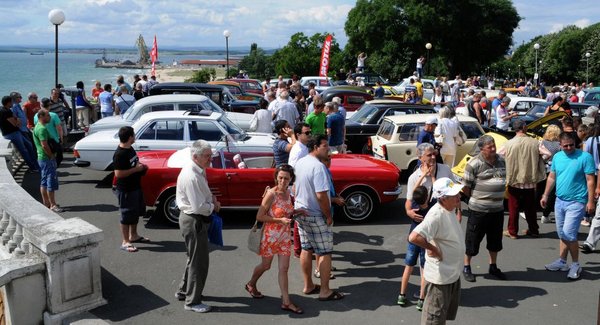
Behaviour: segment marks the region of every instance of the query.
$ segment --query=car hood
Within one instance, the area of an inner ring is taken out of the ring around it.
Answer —
[[[116,136],[116,130],[107,130],[105,131],[100,131],[87,136],[77,142],[74,147],[75,150],[87,150],[104,148],[108,148],[110,147],[115,148],[119,145],[119,140]]]
[[[393,171],[400,172],[396,165],[388,161],[375,158],[369,155],[355,154],[337,154],[332,156],[332,160],[331,169],[342,170],[346,169],[351,172],[356,170],[356,168],[367,168],[374,173],[384,171]]]
[[[562,111],[559,111],[552,113],[538,119],[532,122],[527,125],[528,128],[536,128],[554,119],[566,116],[568,115],[566,112]]]
[[[111,116],[102,118],[94,123],[93,122],[92,126],[96,125],[100,125],[113,124],[120,121],[124,121],[124,120],[121,115],[117,115],[115,116]]]
[[[99,120],[91,125],[88,132],[88,136],[96,133],[101,131],[112,130],[116,130],[124,126],[131,126],[133,123],[127,120],[120,118],[120,116],[112,116],[104,118]]]

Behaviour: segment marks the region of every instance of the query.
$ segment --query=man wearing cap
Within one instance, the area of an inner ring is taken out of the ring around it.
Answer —
[[[465,240],[466,250],[463,273],[465,280],[469,282],[476,282],[475,277],[472,273],[470,264],[472,257],[478,255],[481,241],[486,237],[487,245],[486,247],[489,253],[489,274],[497,279],[505,280],[506,276],[496,265],[498,251],[502,251],[502,235],[504,219],[504,207],[503,203],[506,184],[506,169],[504,159],[497,155],[494,138],[489,135],[485,135],[478,139],[477,145],[480,151],[479,155],[472,158],[466,165],[463,177],[463,191],[469,198],[468,207],[470,211],[468,221]]]
[[[518,116],[518,112],[509,112],[509,104],[511,101],[510,97],[504,97],[499,105],[496,109],[496,128],[500,130],[508,131],[510,124],[510,120],[515,117]]]
[[[440,145],[436,143],[435,138],[434,132],[438,124],[438,120],[435,116],[431,116],[426,119],[424,128],[420,132],[417,139],[417,146],[423,143],[430,143],[438,150]],[[436,158],[437,163],[443,163],[438,151]],[[419,160],[417,166],[420,166],[420,162]]]
[[[519,224],[519,211],[524,210],[528,226],[528,229],[524,231],[524,235],[535,237],[539,237],[539,227],[537,223],[536,209],[536,205],[531,202],[535,202],[535,191],[537,183],[545,179],[545,164],[541,156],[539,149],[539,141],[526,135],[527,127],[525,121],[521,120],[516,120],[513,124],[513,128],[516,133],[515,137],[507,142],[503,148],[506,164],[506,180],[508,187],[508,199],[509,217],[507,230],[502,234],[515,240],[518,236]]]
[[[425,303],[421,318],[421,324],[445,324],[446,320],[455,320],[460,298],[460,273],[463,265],[462,257],[465,251],[465,245],[463,241],[463,233],[455,212],[460,205],[460,192],[463,186],[455,183],[450,178],[440,178],[433,183],[432,198],[439,200],[429,211],[423,221],[409,234],[409,242],[427,249],[426,266],[423,272],[423,276],[427,283],[425,289]]]

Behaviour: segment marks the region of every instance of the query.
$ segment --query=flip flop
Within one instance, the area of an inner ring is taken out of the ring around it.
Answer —
[[[137,239],[129,241],[132,243],[149,243],[151,240],[148,238],[142,236]]]
[[[312,295],[320,293],[320,287],[321,289],[320,285],[316,285],[315,283],[315,287],[311,290],[308,292],[304,292],[305,295]]]
[[[321,301],[329,301],[340,300],[344,298],[344,295],[339,292],[335,291],[333,291],[329,296],[325,297],[319,297],[318,300]]]
[[[136,247],[130,244],[124,244],[126,245],[121,245],[120,249],[127,252],[136,252],[139,250]]]
[[[291,304],[282,304],[281,307],[282,310],[291,312],[295,314],[303,314],[304,312],[302,309],[290,303]],[[291,308],[291,306],[294,306],[296,309]]]
[[[253,287],[248,284],[245,285],[245,290],[250,294],[252,298],[256,299],[260,299],[264,298],[264,295],[254,287]]]

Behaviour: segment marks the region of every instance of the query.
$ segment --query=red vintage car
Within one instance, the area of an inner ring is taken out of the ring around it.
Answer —
[[[346,205],[339,210],[351,221],[363,221],[373,214],[380,204],[396,200],[401,192],[401,186],[399,185],[400,171],[396,166],[388,162],[365,155],[346,154],[333,156],[331,170],[336,190],[346,201]],[[257,209],[260,205],[265,188],[274,184],[273,153],[267,152],[238,151],[234,152],[223,150],[214,152],[211,167],[206,172],[211,191],[217,196],[223,209]],[[179,211],[175,202],[175,192],[177,177],[182,166],[191,160],[189,148],[176,151],[171,150],[138,152],[139,160],[150,168],[142,179],[142,187],[147,206],[156,206],[156,211],[174,223],[178,223]]]
[[[231,81],[239,83],[241,87],[245,92],[250,93],[261,95],[261,96],[264,95],[260,81],[259,81],[255,79],[246,79],[232,78],[226,80]]]

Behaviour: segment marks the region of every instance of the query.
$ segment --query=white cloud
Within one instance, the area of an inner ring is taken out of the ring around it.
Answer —
[[[592,24],[591,23],[590,19],[585,18],[577,20],[572,24],[576,25],[578,27],[583,28],[587,27]]]

